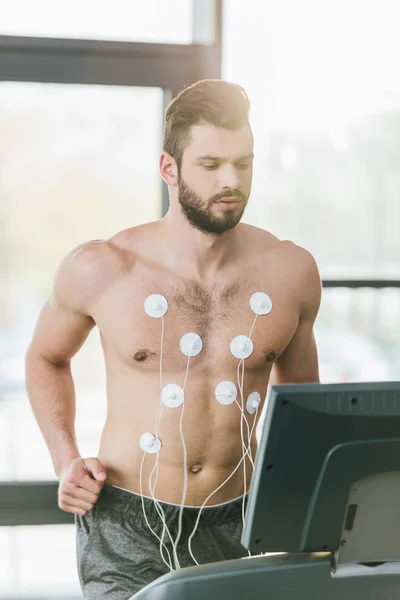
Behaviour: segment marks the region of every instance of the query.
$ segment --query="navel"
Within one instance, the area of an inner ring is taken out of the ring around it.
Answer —
[[[198,474],[202,469],[202,465],[195,464],[190,468],[190,472],[194,474]]]

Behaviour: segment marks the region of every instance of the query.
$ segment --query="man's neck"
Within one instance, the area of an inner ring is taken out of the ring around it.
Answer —
[[[234,265],[239,255],[239,230],[240,224],[222,234],[209,234],[201,231],[192,226],[184,217],[177,219],[168,214],[158,222],[159,232],[163,242],[163,262],[168,268],[182,276],[202,283],[215,282],[216,276]]]

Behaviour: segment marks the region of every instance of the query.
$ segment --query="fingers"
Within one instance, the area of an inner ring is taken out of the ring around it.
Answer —
[[[64,511],[83,516],[89,511],[93,509],[93,504],[86,502],[68,494],[63,494],[59,501],[59,507]]]
[[[62,510],[83,516],[87,511],[91,510],[97,501],[102,488],[104,484],[91,479],[87,474],[83,475],[71,473],[61,484],[59,490],[59,506]]]
[[[77,472],[71,472],[65,479],[62,486],[72,487],[70,486],[81,488],[89,492],[98,496],[105,482],[100,482],[93,479],[90,476],[86,471],[82,470]]]
[[[92,509],[97,500],[105,482],[106,476],[105,470],[98,459],[94,458],[88,458],[86,459],[75,459],[61,477],[58,495],[59,497],[59,507],[63,510],[82,516]],[[98,480],[94,477],[100,478]]]
[[[98,494],[94,494],[80,487],[71,484],[65,483],[59,490],[58,504],[61,509],[76,514],[84,515],[87,511],[91,510],[98,499]]]
[[[84,465],[86,470],[93,474],[93,477],[97,480],[103,482],[106,480],[106,473],[104,468],[100,461],[96,458],[92,457],[93,458],[87,458],[83,460]]]
[[[93,504],[97,501],[99,494],[98,492],[93,492],[82,487],[78,486],[66,481],[63,486],[62,490],[64,494],[77,498],[84,501],[89,504]]]

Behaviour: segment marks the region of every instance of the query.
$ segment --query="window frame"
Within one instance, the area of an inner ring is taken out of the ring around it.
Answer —
[[[0,82],[26,82],[143,87],[156,87],[163,89],[163,111],[172,98],[182,89],[201,79],[210,78],[221,79],[222,61],[222,17],[223,0],[203,0],[199,2],[193,0],[193,42],[189,44],[154,43],[19,36],[0,35]],[[73,523],[73,515],[60,510],[56,502],[58,482],[50,481],[0,482],[0,526],[13,526]],[[163,182],[162,187],[162,203],[159,216],[165,216],[169,206],[167,188]],[[0,381],[0,395],[7,391]]]
[[[183,87],[205,78],[221,78],[222,62],[222,41],[223,0],[203,0],[199,2],[193,1],[193,44],[149,43],[14,36],[0,36],[0,81],[56,83],[70,84],[157,87],[163,89],[163,108]],[[73,523],[73,515],[60,510],[56,502],[58,482],[51,481],[30,481],[14,482],[0,482],[0,526]],[[323,280],[324,288],[400,288],[400,280]],[[162,184],[162,196],[161,217],[168,211],[168,195],[166,185]],[[0,383],[0,393],[5,391]]]

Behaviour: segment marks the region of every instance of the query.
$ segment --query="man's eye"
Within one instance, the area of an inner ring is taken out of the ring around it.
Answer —
[[[237,165],[237,168],[241,170],[244,170],[250,168],[251,164],[252,163],[241,163]]]
[[[213,170],[217,169],[218,165],[217,164],[213,164],[211,165],[203,165],[206,170]]]

